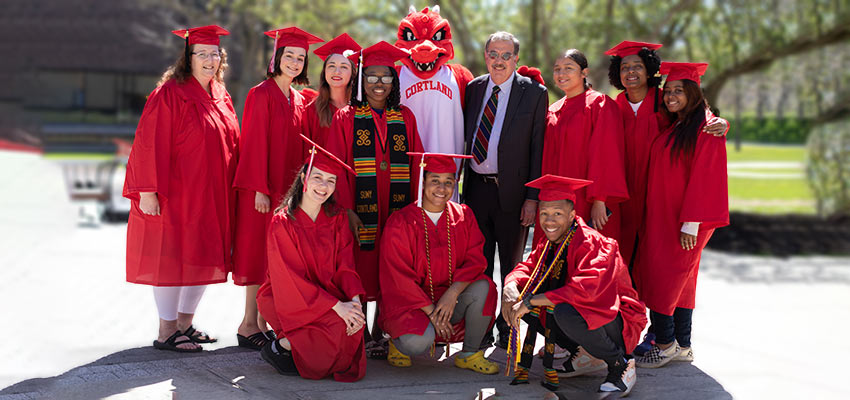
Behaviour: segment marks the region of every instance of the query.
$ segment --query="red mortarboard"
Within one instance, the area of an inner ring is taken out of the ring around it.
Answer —
[[[672,81],[686,79],[693,81],[700,85],[700,76],[704,75],[709,65],[708,63],[695,63],[673,62],[662,62],[658,72],[663,75],[668,75],[666,81]]]
[[[304,163],[308,163],[307,176],[309,176],[313,167],[319,168],[321,170],[338,176],[347,171],[356,176],[355,170],[327,150],[317,144],[302,134],[300,134],[301,138],[312,147],[308,152],[310,153]]]
[[[623,41],[622,42],[605,52],[604,55],[617,56],[622,58],[631,55],[635,55],[639,53],[641,49],[645,47],[650,50],[656,50],[662,47],[664,45],[645,42]]]
[[[549,174],[547,174],[535,180],[525,184],[529,187],[541,189],[538,197],[540,201],[546,201],[569,200],[575,203],[576,199],[575,191],[580,188],[590,185],[593,181],[565,177]]]
[[[382,41],[362,50],[362,63],[364,68],[370,66],[384,66],[393,67],[395,62],[405,57],[409,56],[409,52],[394,46],[385,41]],[[357,62],[360,56],[359,54],[355,54],[348,57],[353,61]]]
[[[456,174],[458,169],[454,159],[472,159],[471,155],[448,154],[442,153],[437,153],[407,152],[407,155],[415,157],[421,157],[422,159],[419,164],[420,169],[419,180],[419,187],[420,193],[417,199],[417,204],[420,208],[422,197],[421,193],[423,186],[424,171],[435,173],[449,173]]]
[[[301,29],[296,27],[289,27],[265,32],[266,35],[275,39],[271,58],[268,71],[273,73],[274,69],[274,62],[276,51],[282,47],[299,47],[308,50],[310,44],[323,42],[324,40]]]
[[[171,31],[176,35],[188,40],[188,45],[200,44],[213,45],[219,46],[220,42],[220,36],[229,35],[228,31],[221,27],[216,25],[211,25],[207,26],[199,27]]]
[[[361,46],[352,38],[346,33],[342,33],[342,34],[331,40],[313,51],[318,57],[324,61],[328,57],[333,54],[340,54],[346,57],[361,50]]]

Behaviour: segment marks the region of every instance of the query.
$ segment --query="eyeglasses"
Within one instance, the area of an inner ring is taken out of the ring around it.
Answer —
[[[196,52],[190,53],[194,55],[195,55],[202,60],[206,60],[211,57],[214,59],[221,59],[221,54],[217,52],[210,53]]]
[[[500,57],[501,57],[502,60],[507,61],[514,57],[514,54],[510,52],[506,52],[501,54],[501,56],[496,50],[492,50],[487,53],[487,55],[490,59],[494,60]]]
[[[392,84],[394,79],[393,76],[381,76],[369,75],[365,75],[365,79],[367,83],[373,84],[378,83],[379,79],[382,83],[387,84]]]

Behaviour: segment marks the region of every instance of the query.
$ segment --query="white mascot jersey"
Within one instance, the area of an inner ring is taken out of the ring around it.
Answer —
[[[402,66],[399,78],[400,86],[401,103],[410,109],[415,116],[419,135],[425,152],[435,153],[464,154],[463,143],[464,134],[463,129],[463,113],[459,88],[451,68],[444,66],[432,77],[427,80],[423,80],[415,75],[407,66]]]

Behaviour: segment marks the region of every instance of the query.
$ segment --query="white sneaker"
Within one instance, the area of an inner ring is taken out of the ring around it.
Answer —
[[[554,355],[553,359],[562,359],[566,358],[570,355],[569,351],[561,347],[556,344],[555,346]],[[545,346],[541,347],[537,354],[537,357],[542,358],[545,350]]]
[[[578,376],[605,369],[607,364],[602,360],[596,358],[589,354],[584,348],[580,346],[578,351],[570,356],[563,364],[563,369],[557,369],[558,375],[565,378]]]
[[[653,344],[651,349],[646,353],[636,359],[636,366],[643,368],[658,368],[664,366],[675,358],[679,353],[681,349],[675,341],[674,341],[672,345],[667,348],[662,350],[657,344]]]
[[[692,362],[694,361],[694,355],[692,347],[680,347],[680,351],[678,353],[674,358],[673,361]]]
[[[624,397],[628,395],[636,383],[636,375],[635,360],[631,359],[623,365],[608,366],[609,373],[605,381],[599,388],[599,392],[620,392],[624,393],[619,397]]]

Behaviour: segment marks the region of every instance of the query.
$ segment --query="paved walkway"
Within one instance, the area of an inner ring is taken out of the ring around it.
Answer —
[[[0,400],[41,398],[180,399],[375,399],[473,399],[481,389],[491,389],[502,399],[540,399],[546,392],[539,386],[541,362],[535,361],[531,386],[508,386],[510,379],[501,375],[485,376],[454,368],[449,360],[415,359],[415,369],[393,369],[383,362],[369,361],[366,379],[347,385],[329,380],[311,381],[277,375],[256,353],[236,348],[235,329],[241,319],[244,291],[230,284],[210,286],[198,310],[196,325],[222,339],[202,354],[183,355],[151,349],[150,342],[155,337],[157,316],[150,287],[124,283],[125,225],[79,226],[77,216],[78,209],[67,201],[58,167],[34,155],[0,151],[0,308],[0,389]],[[850,259],[822,257],[781,259],[704,253],[694,323],[695,362],[651,370],[640,369],[633,398],[706,399],[749,398],[845,398],[845,362],[850,355],[846,341],[850,318]],[[599,398],[593,392],[604,377],[604,373],[562,381],[562,392],[570,399]],[[504,352],[496,349],[490,358],[504,363]]]

